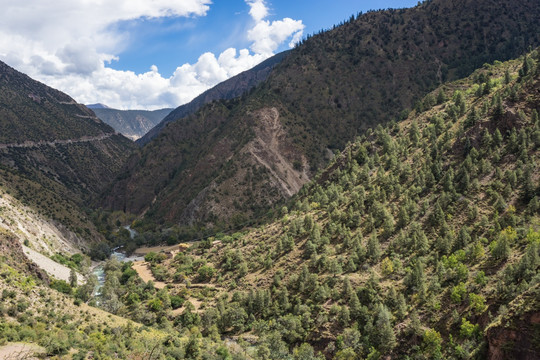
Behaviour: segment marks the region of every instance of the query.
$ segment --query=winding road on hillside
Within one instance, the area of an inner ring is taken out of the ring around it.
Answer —
[[[97,136],[86,136],[76,139],[55,140],[51,141],[36,141],[38,142],[30,141],[26,141],[22,143],[0,144],[0,149],[17,148],[29,148],[43,146],[49,146],[64,145],[81,143],[90,142],[100,141],[109,138],[114,135],[118,135],[119,133],[116,132],[112,133],[104,134]]]

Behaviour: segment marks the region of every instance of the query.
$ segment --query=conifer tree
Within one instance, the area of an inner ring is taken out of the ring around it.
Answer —
[[[372,263],[375,263],[379,261],[381,254],[380,246],[378,238],[375,233],[372,233],[368,240],[367,249],[367,255],[369,259],[370,259]]]
[[[380,305],[379,310],[377,316],[376,325],[376,329],[378,348],[380,350],[384,353],[390,352],[396,345],[396,339],[393,327],[391,321],[391,315],[387,308],[384,305]]]

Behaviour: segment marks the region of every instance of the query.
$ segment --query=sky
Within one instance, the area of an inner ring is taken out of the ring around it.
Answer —
[[[357,13],[375,9],[411,7],[418,3],[414,0],[154,0],[0,0],[0,60],[37,80],[65,92],[82,104],[101,103],[117,109],[156,109],[168,107],[174,108],[188,102],[201,93],[219,83],[256,65],[274,54],[288,49],[307,35],[329,28]]]

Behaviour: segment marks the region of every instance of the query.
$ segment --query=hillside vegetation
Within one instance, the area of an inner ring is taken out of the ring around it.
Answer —
[[[267,212],[272,205],[289,198],[320,169],[326,165],[336,151],[371,127],[406,117],[408,108],[422,107],[421,98],[440,84],[469,74],[483,63],[509,59],[520,55],[531,45],[540,45],[540,27],[536,14],[540,13],[540,2],[533,0],[516,2],[507,0],[455,1],[432,0],[410,9],[378,11],[352,17],[342,25],[308,38],[293,50],[273,70],[267,80],[243,96],[229,101],[217,101],[207,105],[194,114],[168,124],[155,139],[132,156],[124,172],[111,187],[104,192],[101,203],[107,208],[145,216],[147,220],[159,223],[201,224],[222,227],[243,224]]]
[[[135,145],[128,139],[118,134],[110,127],[97,118],[94,113],[83,105],[77,103],[67,95],[38,82],[0,62],[0,187],[27,206],[36,209],[48,219],[76,233],[76,237],[97,240],[101,237],[84,211],[86,201],[101,191],[105,185],[115,178]],[[76,241],[72,238],[68,241]]]
[[[107,288],[109,303],[119,305],[117,311],[149,324],[171,320],[177,328],[199,329],[203,336],[234,338],[245,350],[246,359],[314,359],[321,355],[335,359],[536,359],[540,355],[538,325],[540,290],[540,171],[539,166],[540,144],[540,56],[537,50],[519,59],[482,67],[466,79],[444,85],[422,99],[422,104],[401,122],[378,126],[348,145],[316,179],[305,186],[274,222],[240,233],[208,237],[170,259],[162,253],[145,256],[155,278],[169,285],[149,299],[130,264],[115,274],[121,286]]]

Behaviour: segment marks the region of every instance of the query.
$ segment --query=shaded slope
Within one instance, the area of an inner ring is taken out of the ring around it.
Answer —
[[[1,62],[0,63],[0,144],[30,141],[73,139],[85,136],[96,136],[114,131],[110,127],[96,118],[94,113],[83,105],[77,103],[67,95],[34,80]]]
[[[195,114],[169,124],[159,136],[131,158],[126,172],[107,193],[103,202],[105,206],[137,214],[145,213],[155,221],[210,222],[234,218],[242,220],[265,211],[269,205],[290,196],[283,189],[283,183],[293,188],[286,175],[270,171],[284,158],[299,173],[312,174],[331,158],[333,150],[342,148],[347,142],[370,127],[399,117],[403,109],[413,106],[415,100],[445,80],[455,79],[472,71],[486,61],[502,60],[518,56],[530,45],[540,43],[540,27],[535,15],[540,12],[540,3],[532,0],[522,2],[485,0],[479,1],[440,1],[434,0],[411,9],[372,12],[353,19],[333,30],[311,37],[295,49],[276,67],[267,80],[248,94],[234,100],[209,104]],[[277,157],[271,154],[263,160],[246,151],[259,141],[256,128],[264,124],[257,115],[276,108],[283,132],[279,142],[285,156]]]
[[[100,239],[93,226],[83,213],[82,209],[89,198],[102,190],[103,186],[115,178],[135,145],[130,140],[118,134],[110,127],[97,118],[94,113],[83,105],[77,103],[67,95],[34,80],[1,62],[0,65],[0,185],[24,204],[36,208],[49,219],[58,221],[82,237]]]

